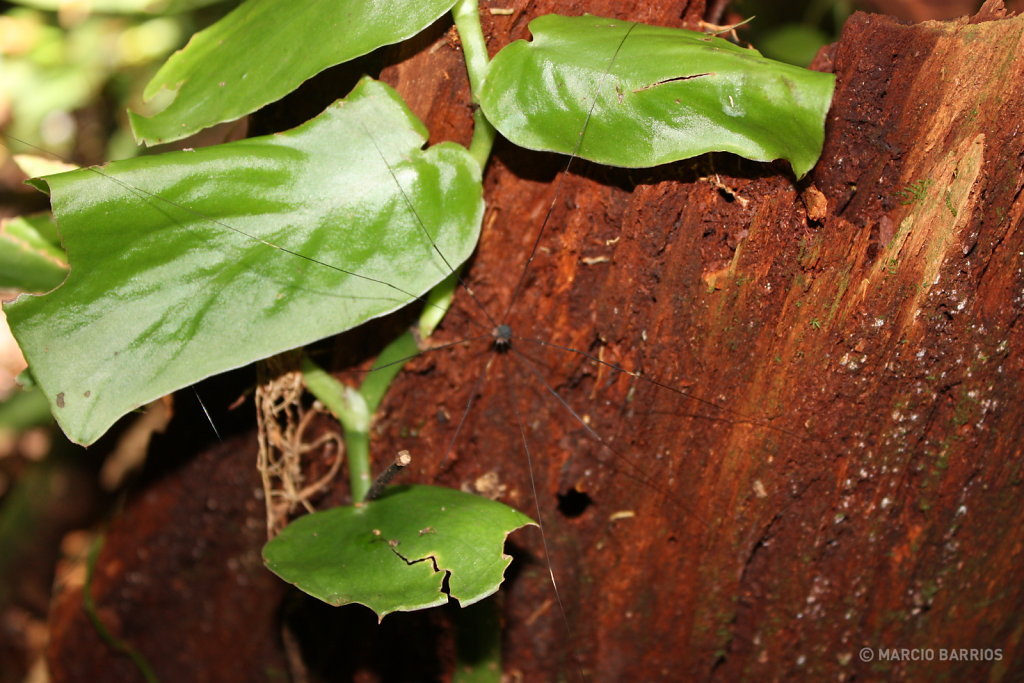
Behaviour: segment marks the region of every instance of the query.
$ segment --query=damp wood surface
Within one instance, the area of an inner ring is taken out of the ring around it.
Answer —
[[[974,19],[908,25],[880,15],[856,14],[813,66],[838,76],[822,159],[799,184],[784,165],[759,165],[716,154],[653,170],[625,172],[576,161],[559,183],[565,157],[526,152],[500,142],[485,177],[488,205],[480,247],[464,278],[492,317],[504,312],[547,208],[555,202],[538,254],[509,318],[516,347],[542,361],[543,374],[610,447],[595,442],[512,357],[498,357],[479,381],[490,354],[485,343],[426,354],[397,379],[377,418],[374,452],[377,471],[403,448],[415,457],[402,482],[439,483],[489,494],[533,515],[532,493],[517,413],[530,445],[550,557],[533,529],[511,538],[516,561],[502,599],[505,672],[526,680],[731,680],[927,678],[1010,680],[1021,668],[1022,439],[1024,254],[1024,16],[1005,16],[993,2]],[[243,589],[223,590],[231,557],[258,550],[263,514],[256,502],[255,446],[234,445],[237,453],[217,463],[244,482],[219,509],[219,524],[258,526],[229,549],[207,544],[209,572],[182,573],[198,541],[183,534],[210,495],[212,455],[190,460],[159,485],[189,489],[132,500],[99,559],[96,595],[100,613],[160,669],[196,681],[217,668],[166,643],[229,642],[239,624],[211,615],[237,601],[258,651],[237,681],[286,664],[280,636],[282,613],[326,630],[299,634],[317,680],[374,680],[409,674],[383,668],[395,631],[381,631],[368,649],[380,655],[356,670],[330,663],[326,633],[351,629],[352,611],[289,603],[273,576],[254,566]],[[432,131],[432,141],[465,140],[470,114],[458,45],[440,21],[429,45],[394,49],[381,76],[397,86]],[[481,3],[491,51],[526,35],[527,20],[550,11],[590,13],[695,28],[704,3]],[[385,619],[428,641],[408,654],[432,680],[451,676],[450,612]],[[863,662],[863,648],[1000,648],[1001,661]],[[70,662],[89,648],[124,668],[124,660],[88,639],[89,623],[57,608],[51,661]],[[463,290],[435,343],[481,334],[460,311],[488,319]],[[696,400],[611,371],[580,356],[529,344],[532,337],[581,350],[686,392]],[[135,538],[142,547],[165,544],[167,561],[139,561]],[[557,504],[569,491],[586,496],[585,508],[568,515]],[[568,630],[550,588],[549,560],[559,581]],[[471,394],[475,404],[450,453],[446,450]],[[347,503],[341,482],[321,503]],[[66,665],[54,680],[81,680]],[[162,591],[179,615],[153,602]],[[222,658],[242,659],[235,648],[221,648]],[[512,14],[490,15],[488,7],[512,8]]]

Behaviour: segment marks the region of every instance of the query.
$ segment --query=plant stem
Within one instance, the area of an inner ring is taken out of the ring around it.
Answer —
[[[407,361],[419,353],[417,335],[407,332],[393,340],[382,352],[358,391],[337,381],[307,357],[303,357],[303,373],[307,387],[337,418],[343,427],[352,498],[355,503],[363,501],[371,485],[369,434],[372,417],[391,382]],[[461,40],[474,104],[486,73],[489,57],[480,22],[478,0],[458,0],[452,12]],[[459,280],[460,267],[434,288],[428,295],[417,326],[418,337],[423,340],[430,336],[446,315]],[[478,164],[482,174],[490,155],[497,133],[478,106],[474,114],[474,131],[468,152]]]
[[[455,614],[456,666],[453,677],[453,683],[499,683],[502,679],[501,624],[499,596],[495,595],[459,610]]]
[[[369,445],[369,434],[372,412],[362,394],[358,391],[341,383],[313,362],[308,356],[303,356],[302,369],[304,380],[309,391],[329,409],[342,424],[348,464],[350,487],[353,502],[361,502],[369,489],[372,479],[370,472]]]
[[[480,164],[481,170],[485,167],[495,140],[496,132],[494,128],[486,118],[481,109],[477,108],[473,114],[474,122],[474,133],[470,143],[469,152],[472,157]]]
[[[414,335],[411,331],[407,331],[389,343],[379,355],[373,366],[361,385],[359,391],[365,401],[367,409],[371,415],[375,412],[394,377],[400,372],[406,361],[419,354],[419,348]]]
[[[372,482],[369,439],[372,417],[395,376],[400,372],[406,361],[419,354],[416,336],[408,330],[388,344],[380,354],[358,391],[339,382],[305,355],[302,361],[304,380],[311,393],[331,411],[343,426],[352,496],[354,502],[363,502]],[[451,299],[451,286],[446,297],[444,293],[446,281],[434,288],[428,298],[428,304],[418,324],[422,334],[429,335],[440,318],[436,306],[443,306],[445,310]],[[425,320],[428,311],[434,312]]]
[[[487,48],[480,22],[478,0],[459,0],[451,10],[461,42],[470,83],[471,95],[474,105],[478,105],[478,95],[487,71],[489,60]],[[478,106],[474,113],[474,131],[469,149],[470,153],[483,170],[489,158],[496,134],[495,130]]]
[[[432,289],[426,297],[424,309],[421,314],[417,324],[417,329],[420,339],[425,339],[429,338],[445,316],[451,304],[456,289],[460,281],[461,266],[457,266],[452,274]]]
[[[142,654],[128,643],[113,634],[100,617],[93,594],[93,581],[95,573],[95,566],[105,541],[105,534],[101,533],[96,536],[91,545],[88,553],[86,569],[86,580],[82,590],[83,609],[100,637],[111,649],[128,657],[135,665],[143,679],[148,683],[158,683],[159,679],[146,659]]]
[[[345,428],[344,433],[344,439],[346,446],[346,454],[348,459],[350,487],[352,494],[353,503],[363,501],[372,483],[372,475],[370,469],[370,456],[369,431],[358,431]]]

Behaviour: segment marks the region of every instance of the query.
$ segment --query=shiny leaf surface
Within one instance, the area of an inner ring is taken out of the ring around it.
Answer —
[[[449,592],[463,607],[474,603],[497,591],[511,558],[502,551],[508,533],[534,522],[524,515],[496,501],[455,490],[429,486],[403,486],[389,489],[381,498],[359,507],[339,507],[307,515],[295,520],[263,548],[264,561],[271,571],[305,592],[332,605],[364,604],[382,617],[391,612],[421,609],[446,603],[449,597],[440,589],[447,572]]]
[[[47,394],[59,423],[75,442],[92,443],[123,413],[200,379],[339,332],[408,304],[447,276],[475,248],[483,207],[479,169],[463,147],[448,142],[421,151],[428,133],[389,87],[368,79],[317,118],[289,132],[190,151],[141,158],[44,177],[36,182],[50,191],[72,269],[65,284],[47,296],[25,296],[7,308],[9,320],[37,380]]]
[[[533,41],[517,41],[502,49],[491,63],[479,101],[488,118],[507,139],[526,148],[572,154],[600,163],[624,167],[650,167],[714,151],[731,152],[756,161],[789,160],[799,178],[815,164],[823,145],[824,125],[834,86],[834,76],[764,59],[759,53],[710,36],[690,31],[631,23],[591,16],[571,17],[547,15],[530,22]]]
[[[147,86],[144,97],[149,100],[160,94],[174,98],[157,114],[147,117],[131,113],[132,126],[138,140],[153,144],[180,139],[215,124],[239,118],[287,94],[320,71],[368,53],[381,46],[399,42],[420,32],[453,6],[455,0],[323,0],[296,2],[273,0],[248,0],[215,24],[194,35],[186,47],[172,56]]]

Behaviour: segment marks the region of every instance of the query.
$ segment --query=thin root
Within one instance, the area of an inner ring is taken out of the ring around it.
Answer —
[[[301,372],[297,369],[299,356],[293,352],[270,358],[259,366],[260,381],[256,391],[259,453],[257,466],[261,475],[265,502],[268,538],[275,536],[300,506],[308,512],[315,511],[311,500],[328,488],[340,469],[343,458],[343,441],[337,433],[326,434],[310,442],[305,441],[306,432],[318,414],[324,412],[316,406],[307,410],[302,404],[304,386]],[[304,456],[313,451],[323,449],[325,458],[330,456],[330,443],[335,444],[333,461],[326,474],[307,485],[303,464]]]

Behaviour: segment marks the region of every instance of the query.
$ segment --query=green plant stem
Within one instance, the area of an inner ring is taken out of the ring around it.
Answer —
[[[307,356],[303,358],[302,367],[305,382],[311,393],[331,411],[343,426],[352,495],[355,502],[363,501],[372,482],[370,462],[369,433],[372,418],[391,382],[404,366],[405,362],[420,353],[414,332],[408,331],[395,339],[382,351],[358,391],[339,382],[317,365]],[[445,295],[445,282],[434,288],[428,298],[428,304],[419,323],[420,334],[430,335],[451,299],[451,286]],[[437,306],[444,306],[439,314]]]
[[[453,677],[453,683],[498,683],[502,680],[501,643],[501,623],[498,594],[454,612],[456,629],[456,665]]]
[[[341,383],[311,360],[308,356],[304,356],[302,362],[302,370],[307,389],[334,414],[343,427],[352,498],[354,502],[362,502],[371,484],[369,449],[369,432],[372,414],[363,395],[358,391]]]
[[[370,456],[369,432],[372,418],[392,381],[408,361],[420,353],[417,337],[424,338],[430,335],[443,318],[450,305],[458,279],[457,271],[428,293],[424,310],[417,325],[417,334],[407,331],[389,343],[381,353],[357,391],[340,383],[307,357],[303,358],[303,373],[307,388],[336,416],[343,427],[353,502],[363,501],[372,483]]]
[[[501,661],[501,625],[494,597],[461,611],[456,637],[457,649],[457,666],[455,680],[461,683],[489,683],[502,680]],[[490,157],[496,135],[495,129],[487,119],[479,106],[478,97],[488,67],[489,57],[480,22],[478,0],[459,0],[453,8],[452,12],[462,45],[469,78],[473,103],[476,107],[473,115],[474,130],[469,149],[470,155],[478,162],[482,174]],[[446,311],[450,304],[459,275],[460,268],[430,293],[432,298],[437,291]],[[429,300],[424,315],[434,308]],[[430,331],[441,321],[438,317]],[[423,329],[423,317],[421,317],[421,333]]]
[[[389,343],[379,355],[371,370],[366,376],[359,389],[368,410],[371,415],[375,412],[393,379],[404,366],[405,362],[418,354],[419,350],[415,336],[411,331],[407,331]]]
[[[488,68],[489,57],[479,18],[478,0],[459,0],[451,10],[461,42],[470,83],[471,95],[474,105],[478,105],[477,98]],[[489,158],[496,134],[495,130],[478,107],[474,113],[474,132],[469,148],[470,153],[483,170]]]
[[[372,369],[358,391],[339,382],[307,357],[303,357],[303,371],[305,382],[311,393],[335,415],[343,427],[352,499],[356,502],[363,501],[371,485],[369,433],[372,417],[391,382],[407,361],[420,353],[417,338],[427,339],[443,319],[450,305],[459,280],[461,266],[429,292],[417,325],[417,333],[407,332],[395,339],[382,351]],[[458,0],[452,12],[462,43],[474,105],[489,62],[488,53],[480,22],[478,0]],[[474,116],[474,132],[468,151],[484,172],[496,135],[495,130],[477,106]]]
[[[456,289],[460,281],[461,264],[444,280],[433,288],[427,296],[424,309],[421,314],[417,326],[417,331],[420,339],[426,339],[431,336],[446,314],[451,304]]]
[[[130,658],[139,671],[143,679],[148,683],[158,683],[159,679],[146,659],[142,654],[126,642],[113,634],[99,616],[92,592],[92,587],[96,562],[105,541],[105,534],[98,534],[91,545],[87,558],[86,579],[82,594],[83,608],[90,621],[100,637],[110,648]]]
[[[484,115],[481,109],[477,108],[473,115],[474,121],[474,133],[470,143],[469,150],[470,155],[480,164],[481,169],[484,168],[490,155],[496,136],[496,131]]]

